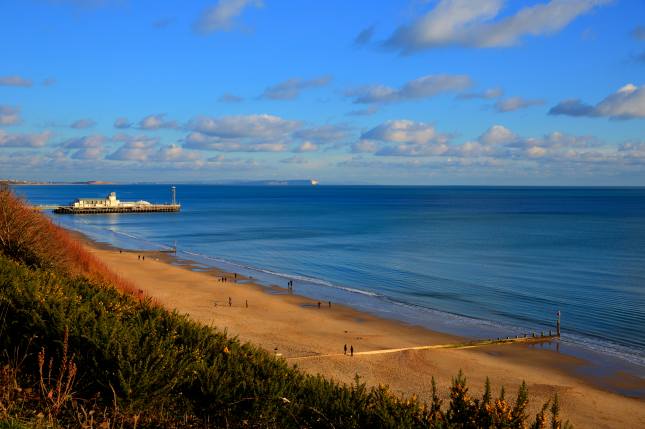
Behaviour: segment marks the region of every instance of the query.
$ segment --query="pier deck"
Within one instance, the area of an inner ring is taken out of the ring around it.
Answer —
[[[53,210],[54,213],[61,214],[99,214],[122,213],[140,213],[163,212],[179,212],[181,208],[181,204],[151,204],[153,205],[137,206],[115,207],[85,207],[59,206]]]

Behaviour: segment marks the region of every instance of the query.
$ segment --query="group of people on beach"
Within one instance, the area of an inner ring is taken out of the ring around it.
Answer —
[[[350,357],[353,357],[354,351],[353,345],[350,345],[349,352],[350,350]],[[347,344],[345,344],[344,347],[344,355],[347,355],[348,349]]]

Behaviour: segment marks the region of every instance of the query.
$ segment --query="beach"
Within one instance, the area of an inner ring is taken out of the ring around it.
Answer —
[[[558,393],[563,415],[577,427],[645,427],[645,401],[641,398],[629,398],[600,387],[600,380],[581,376],[576,369],[585,364],[583,360],[523,344],[499,345],[463,349],[441,348],[422,350],[407,350],[388,353],[360,354],[365,352],[433,345],[460,344],[464,339],[362,313],[336,302],[319,302],[298,295],[297,283],[293,294],[283,287],[268,287],[254,284],[252,280],[214,269],[206,270],[198,269],[188,261],[177,260],[167,253],[123,251],[83,239],[86,246],[115,273],[129,280],[147,295],[165,307],[263,348],[307,372],[326,376],[345,383],[353,383],[356,374],[369,385],[389,385],[393,393],[429,400],[431,392],[431,377],[435,378],[441,395],[445,398],[451,380],[461,368],[467,378],[471,394],[480,396],[486,377],[490,378],[494,393],[505,385],[508,398],[513,398],[522,380],[526,381],[531,397],[530,412],[534,415],[544,402]],[[618,374],[611,379],[624,387],[643,389],[644,379],[627,374]],[[357,353],[349,357],[350,346]],[[345,344],[348,348],[348,355],[343,354]]]

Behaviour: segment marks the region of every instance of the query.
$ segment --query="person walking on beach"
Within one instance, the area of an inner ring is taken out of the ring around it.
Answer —
[[[353,345],[351,345],[350,348],[350,356],[353,357],[354,349],[353,350]]]
[[[321,307],[321,303],[319,300],[318,305],[319,310]]]
[[[348,354],[347,353],[347,346],[345,343],[344,348],[344,355]]]
[[[229,307],[233,306],[232,305],[232,300],[230,296],[228,302],[229,300]]]
[[[142,259],[141,258],[141,255],[138,255],[138,260]]]

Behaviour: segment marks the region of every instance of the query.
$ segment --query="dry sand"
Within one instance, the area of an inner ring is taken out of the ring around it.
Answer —
[[[577,427],[645,428],[645,399],[630,398],[603,390],[575,373],[583,361],[550,351],[532,349],[523,344],[489,346],[470,349],[443,349],[401,352],[385,354],[346,356],[342,354],[344,345],[353,346],[357,352],[438,344],[458,343],[461,339],[420,328],[382,319],[333,303],[330,309],[325,301],[319,309],[316,301],[286,293],[285,289],[263,287],[248,283],[234,283],[232,273],[226,283],[218,279],[224,274],[215,270],[197,272],[187,261],[183,267],[170,263],[173,259],[161,253],[134,253],[88,244],[91,250],[116,273],[133,281],[136,286],[168,308],[223,330],[243,341],[251,342],[281,356],[307,372],[318,373],[351,384],[356,373],[370,385],[387,384],[394,392],[406,395],[415,394],[425,400],[429,399],[431,376],[435,377],[441,393],[445,395],[451,379],[461,369],[465,372],[472,394],[480,395],[486,376],[490,377],[495,392],[504,384],[508,396],[513,398],[520,383],[525,379],[530,393],[532,414],[557,391],[560,398],[563,415]],[[620,382],[643,389],[645,380],[625,375]],[[139,260],[137,255],[146,255],[145,261]]]

